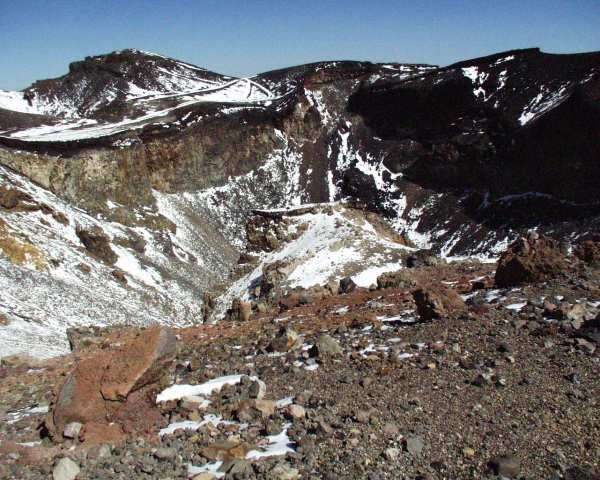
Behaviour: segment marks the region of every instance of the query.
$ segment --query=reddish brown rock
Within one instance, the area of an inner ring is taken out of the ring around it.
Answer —
[[[417,307],[417,311],[421,321],[428,321],[454,315],[465,311],[466,306],[459,294],[455,291],[442,285],[430,285],[413,291],[413,297]]]
[[[77,422],[84,424],[83,438],[111,436],[116,435],[116,427],[110,429],[110,435],[103,433],[91,435],[90,428],[95,432],[102,430],[102,425],[116,424],[123,433],[149,431],[161,418],[149,390],[155,389],[167,373],[176,353],[176,339],[170,331],[156,327],[143,331],[116,351],[102,351],[78,363],[59,390],[52,409],[47,418],[47,426],[53,437],[60,440],[66,423]]]
[[[561,250],[558,241],[532,233],[528,238],[521,237],[511,244],[499,259],[495,277],[495,284],[502,288],[543,281],[560,276],[568,267],[565,256]]]

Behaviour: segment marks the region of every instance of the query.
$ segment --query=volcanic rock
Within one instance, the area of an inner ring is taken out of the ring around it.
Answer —
[[[126,431],[143,429],[160,422],[160,415],[153,402],[149,399],[147,390],[160,383],[167,373],[176,353],[176,339],[170,331],[162,328],[155,327],[141,332],[117,350],[111,351],[102,351],[78,362],[58,391],[54,404],[46,419],[46,425],[53,438],[61,440],[66,426],[73,422],[84,424],[83,439],[91,442],[96,436],[101,439],[105,436],[112,438]]]

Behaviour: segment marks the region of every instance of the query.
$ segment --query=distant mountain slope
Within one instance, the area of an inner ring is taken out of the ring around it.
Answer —
[[[1,187],[9,192],[0,207],[8,243],[0,249],[4,290],[0,290],[0,311],[12,319],[12,326],[0,327],[0,338],[19,338],[14,329],[26,332],[28,323],[41,332],[36,344],[63,337],[67,325],[124,321],[190,324],[202,321],[203,293],[211,289],[238,294],[249,285],[233,288],[230,273],[247,243],[245,226],[255,210],[295,208],[305,204],[341,202],[380,216],[414,248],[431,248],[442,256],[494,257],[518,232],[534,227],[566,242],[598,233],[600,205],[600,53],[555,55],[529,49],[505,52],[440,68],[426,65],[340,61],[321,62],[268,72],[249,78],[232,78],[160,56],[130,49],[73,63],[65,77],[38,82],[22,92],[0,92],[0,143]],[[117,258],[112,265],[96,258],[76,234],[78,225],[102,228]],[[45,287],[38,296],[21,297],[15,278]],[[87,306],[95,293],[101,298],[118,298],[106,313]],[[375,270],[396,261],[390,256],[365,257],[356,264],[364,268],[369,257]],[[14,241],[36,255],[25,262],[10,253]],[[325,272],[323,279],[361,272],[344,267]],[[67,226],[47,218],[55,210],[70,219]],[[15,204],[13,190],[25,191],[32,199]],[[78,263],[90,264],[90,277],[80,271]],[[381,238],[371,238],[365,245],[380,245]],[[26,347],[13,340],[11,351]],[[69,298],[66,311],[60,299]],[[299,252],[292,243],[289,252]]]

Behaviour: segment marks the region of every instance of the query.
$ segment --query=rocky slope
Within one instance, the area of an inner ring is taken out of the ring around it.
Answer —
[[[4,359],[0,372],[0,477],[13,479],[192,478],[196,480],[231,479],[367,478],[448,479],[552,478],[572,480],[599,479],[598,343],[600,339],[600,243],[590,241],[577,245],[572,254],[561,251],[559,242],[533,234],[512,243],[496,265],[470,260],[418,266],[380,275],[372,288],[357,287],[347,292],[347,282],[339,282],[339,290],[292,306],[284,304],[246,319],[182,329],[93,328],[70,331],[73,354],[43,362],[20,358]]]
[[[432,248],[443,256],[496,256],[517,231],[533,228],[573,241],[593,234],[598,221],[598,151],[600,54],[553,55],[530,49],[503,53],[446,67],[358,62],[324,62],[259,74],[251,78],[231,78],[160,56],[130,49],[73,63],[64,77],[38,82],[22,92],[0,92],[0,160],[6,200],[3,204],[2,283],[0,305],[9,322],[0,332],[9,353],[31,349],[43,356],[66,349],[64,332],[67,325],[114,322],[184,324],[202,322],[203,292],[224,290],[218,284],[232,282],[230,272],[247,243],[245,227],[254,210],[290,208],[304,204],[343,201],[385,218],[409,248]],[[368,265],[364,258],[329,273],[330,279],[398,262],[399,256],[384,254]],[[18,333],[34,329],[50,333],[27,345]],[[357,223],[340,230],[340,244],[352,244]],[[357,245],[381,246],[387,240],[365,236]],[[250,285],[262,271],[261,266],[247,277]],[[226,305],[232,296],[235,287],[220,302]],[[101,227],[99,235],[80,232]],[[266,264],[279,253],[267,252]],[[98,243],[105,254],[94,252]],[[301,255],[310,255],[300,244]]]

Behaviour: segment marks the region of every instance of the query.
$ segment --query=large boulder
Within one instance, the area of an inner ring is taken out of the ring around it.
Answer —
[[[83,425],[82,435],[93,444],[96,436],[100,440],[113,439],[121,434],[150,431],[161,421],[161,416],[148,390],[155,390],[165,380],[176,354],[176,339],[172,332],[162,328],[154,327],[140,332],[117,349],[110,351],[102,350],[78,362],[74,369],[67,377],[57,393],[55,400],[46,420],[46,425],[52,437],[58,441],[62,440],[65,427],[74,421]]]
[[[521,237],[511,244],[499,259],[494,281],[498,287],[505,288],[530,283],[545,281],[559,276],[567,269],[568,265],[566,258],[560,246],[559,242],[532,232],[527,238]]]
[[[425,322],[446,317],[464,312],[466,308],[465,303],[457,292],[442,285],[431,285],[419,288],[413,291],[413,295],[417,308],[417,312],[421,321]]]

